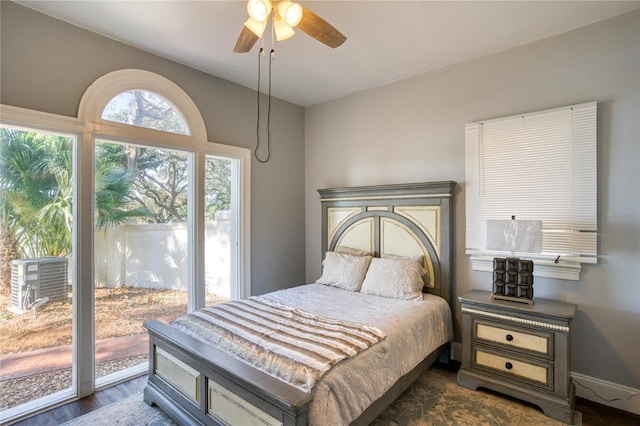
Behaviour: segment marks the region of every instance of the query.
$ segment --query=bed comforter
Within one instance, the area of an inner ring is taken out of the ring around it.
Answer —
[[[272,306],[282,305],[287,309],[298,310],[305,314],[333,319],[341,323],[362,325],[366,329],[381,331],[380,338],[363,347],[356,356],[346,356],[333,363],[331,369],[324,371],[313,380],[312,401],[309,414],[309,425],[347,425],[361,414],[373,402],[379,398],[402,376],[410,371],[428,355],[440,346],[452,340],[453,334],[450,307],[443,298],[425,294],[423,300],[409,301],[368,295],[319,284],[310,284],[262,295]]]

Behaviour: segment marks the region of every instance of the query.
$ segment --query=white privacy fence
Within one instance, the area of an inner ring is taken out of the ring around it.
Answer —
[[[122,286],[187,290],[189,268],[187,254],[188,235],[186,222],[173,224],[133,224],[97,231],[95,235],[95,251],[96,259],[95,270],[96,286],[114,288]],[[217,220],[205,223],[205,274],[206,292],[230,298],[230,245],[230,220]]]

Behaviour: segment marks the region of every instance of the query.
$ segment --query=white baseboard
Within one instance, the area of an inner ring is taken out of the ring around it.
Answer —
[[[576,396],[604,405],[635,414],[640,416],[640,389],[633,388],[606,381],[574,372],[571,375],[575,384],[576,390]],[[461,343],[457,342],[452,342],[450,346],[450,358],[461,363],[461,354],[462,350]]]
[[[625,386],[573,372],[572,371],[571,375],[575,384],[577,396],[597,403],[639,415],[640,415],[640,389]]]

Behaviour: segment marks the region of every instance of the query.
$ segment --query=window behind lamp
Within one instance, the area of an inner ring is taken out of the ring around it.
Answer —
[[[555,109],[479,122],[468,123],[465,127],[466,211],[466,252],[474,258],[501,256],[509,253],[487,250],[485,231],[487,220],[510,220],[513,216],[517,220],[542,221],[540,253],[515,253],[522,257],[552,264],[565,263],[597,263],[597,106],[595,101]]]

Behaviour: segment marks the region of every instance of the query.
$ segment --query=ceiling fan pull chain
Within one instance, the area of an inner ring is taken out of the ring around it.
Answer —
[[[257,111],[256,134],[256,147],[254,151],[254,156],[258,162],[263,163],[269,159],[262,161],[258,156],[258,151],[260,144],[260,93],[261,71],[261,58],[266,55],[263,47],[261,47],[258,52],[258,56],[257,75],[258,75],[257,82]]]
[[[268,161],[271,154],[270,147],[271,131],[270,127],[271,121],[271,117],[272,81],[272,64],[275,58],[275,51],[272,47],[270,54],[270,57],[268,73],[268,96],[267,119],[267,156],[264,162]]]
[[[254,156],[258,162],[265,163],[269,161],[271,153],[270,148],[270,120],[271,88],[271,61],[275,52],[272,48],[270,54],[269,73],[269,97],[267,115],[267,154],[266,158],[262,159],[259,157],[258,152],[260,144],[260,101],[261,93],[260,89],[261,85],[261,59],[266,56],[265,48],[260,48],[258,55],[258,70],[257,93],[257,112],[256,135],[256,147],[254,151]]]

